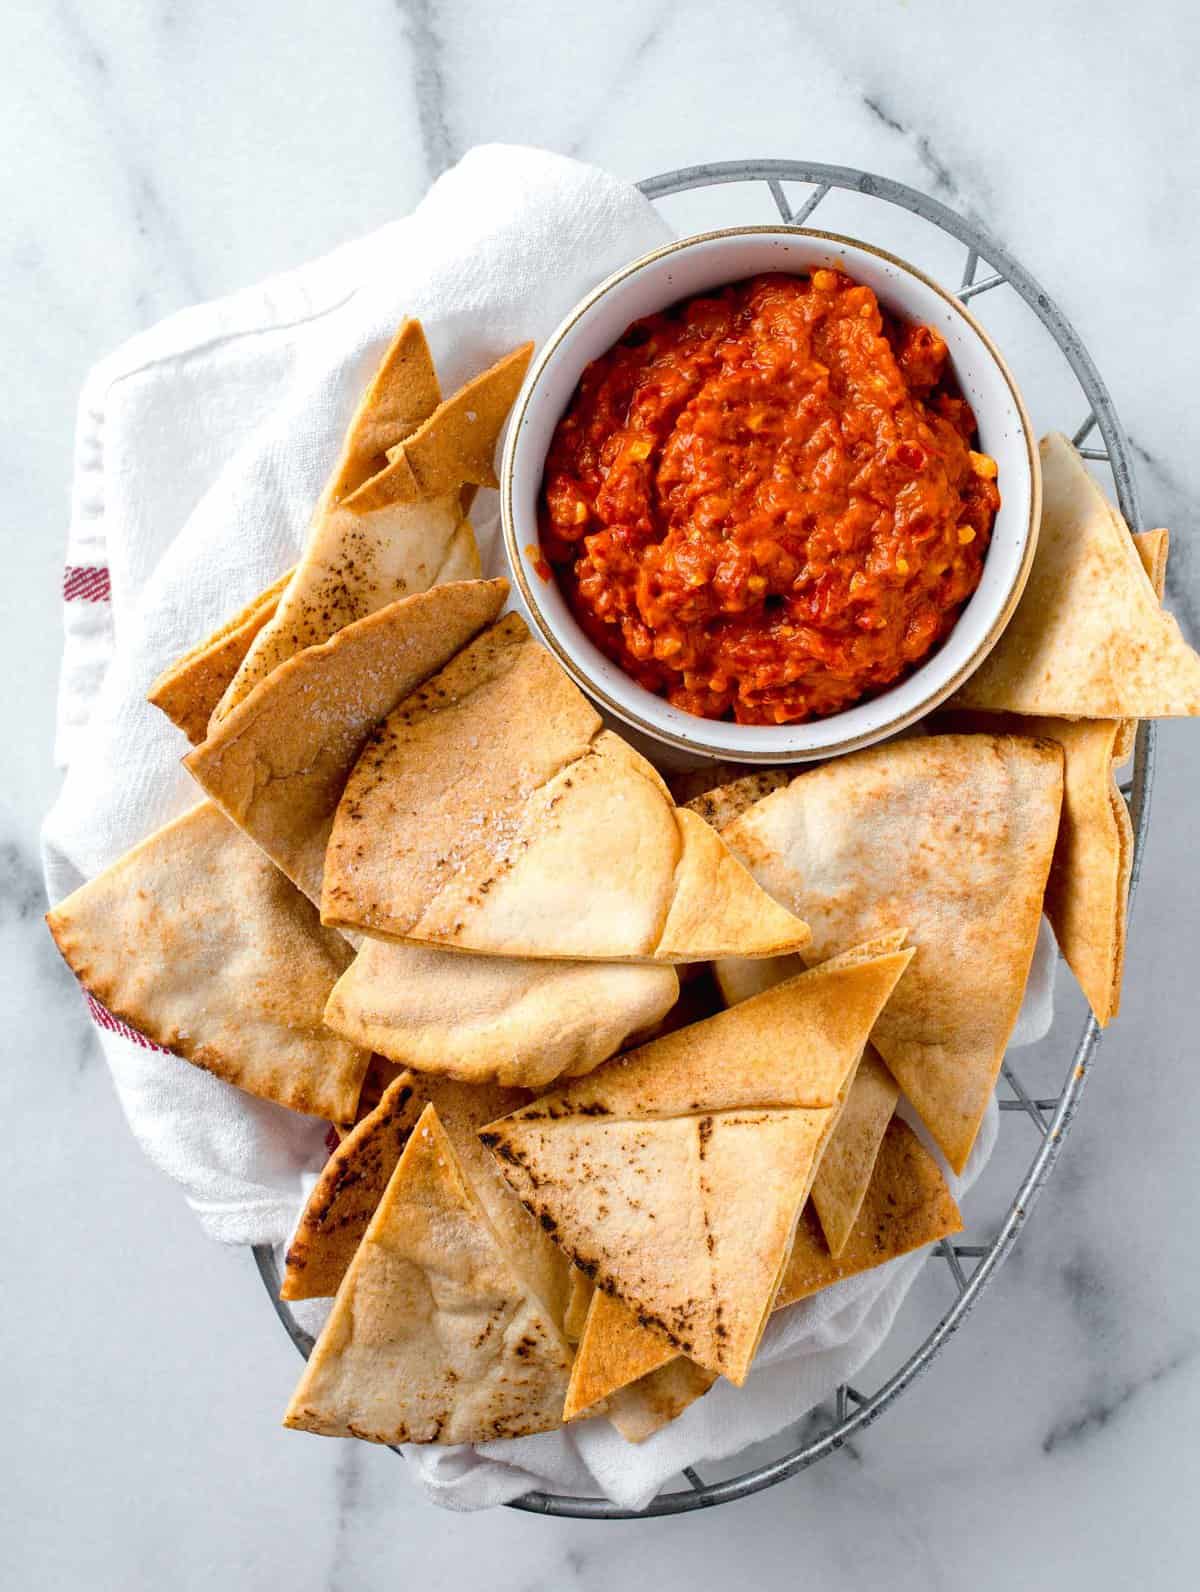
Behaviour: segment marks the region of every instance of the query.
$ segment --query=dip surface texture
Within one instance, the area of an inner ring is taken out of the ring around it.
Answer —
[[[810,278],[764,275],[682,303],[632,325],[616,345],[587,368],[547,454],[540,506],[541,549],[590,639],[640,684],[694,715],[770,725],[824,717],[892,684],[940,644],[978,583],[999,498],[994,461],[973,450],[976,419],[953,383],[945,343],[933,328],[900,324],[882,312],[873,291],[834,270],[817,270]]]

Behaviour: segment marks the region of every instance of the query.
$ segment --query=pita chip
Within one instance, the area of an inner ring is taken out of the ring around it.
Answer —
[[[261,629],[213,714],[214,727],[263,679],[295,653],[328,640],[338,630],[400,599],[446,581],[476,578],[481,571],[459,484],[435,494],[415,494],[408,502],[383,502],[374,508],[351,506],[369,480],[390,468],[386,450],[413,434],[438,408],[440,397],[436,375],[420,323],[409,319],[401,327],[352,418],[339,457],[318,502],[302,556],[269,622]]]
[[[652,1325],[639,1323],[637,1315],[618,1299],[599,1288],[593,1289],[564,1404],[564,1421],[586,1413],[617,1392],[680,1357],[673,1341]]]
[[[332,1153],[312,1191],[289,1246],[280,1297],[291,1300],[335,1294],[423,1109],[432,1103],[454,1146],[464,1175],[525,1282],[558,1326],[564,1324],[572,1291],[571,1270],[559,1251],[519,1202],[478,1140],[478,1129],[499,1112],[516,1110],[529,1101],[528,1092],[489,1086],[469,1086],[404,1071],[390,1084],[375,1110],[361,1120]]]
[[[753,771],[735,778],[727,783],[710,787],[683,803],[719,833],[757,802],[789,782],[790,774],[784,769],[767,769]]]
[[[463,955],[428,946],[367,939],[331,994],[324,1017],[331,1029],[404,1065],[470,1082],[488,1081],[534,1089],[545,1087],[559,1077],[584,1075],[664,1017],[679,999],[679,980],[672,966],[592,962],[558,962]]]
[[[910,1127],[897,1115],[887,1125],[867,1193],[840,1257],[831,1257],[812,1205],[804,1211],[774,1305],[778,1309],[814,1294],[840,1280],[869,1269],[962,1230],[961,1217],[937,1164]]]
[[[837,1258],[845,1249],[869,1187],[882,1141],[899,1099],[898,1086],[872,1046],[868,1045],[858,1066],[841,1113],[822,1156],[812,1187],[811,1199],[831,1254]]]
[[[640,1325],[627,1307],[599,1289],[595,1293],[574,1362],[564,1408],[564,1421],[602,1411],[627,1441],[639,1443],[672,1421],[716,1382],[716,1376],[685,1357],[656,1329]]]
[[[448,583],[399,601],[340,630],[328,641],[294,655],[254,689],[183,762],[221,809],[256,842],[304,893],[319,903],[327,839],[346,780],[373,728],[403,699],[496,618],[507,594],[507,581],[497,580]]]
[[[352,956],[340,936],[322,927],[313,908],[246,837],[207,801],[155,833],[47,914],[48,925],[63,956],[85,988],[111,1012],[156,1043],[244,1090],[297,1111],[342,1122],[352,1121],[370,1054],[326,1029],[321,1018],[330,990]]]
[[[204,740],[211,715],[236,674],[256,636],[273,617],[284,589],[292,578],[293,571],[288,571],[217,631],[182,656],[156,679],[146,699],[164,713],[195,745]]]
[[[379,1102],[344,1137],[329,1157],[311,1192],[287,1252],[280,1298],[291,1301],[333,1296],[340,1285],[412,1131],[427,1102],[417,1092],[413,1076],[403,1073],[386,1088]]]
[[[661,778],[647,761],[603,726],[596,712],[515,614],[508,614],[407,698],[375,732],[346,784],[326,852],[321,914],[326,924],[386,939],[417,941],[495,956],[666,962],[704,961],[721,954],[768,955],[794,949],[808,940],[806,927],[762,892],[713,831],[694,814],[675,807]]]
[[[439,406],[413,433],[388,449],[388,466],[366,481],[346,501],[347,508],[360,515],[398,504],[435,500],[447,493],[458,494],[464,484],[495,489],[499,485],[493,462],[499,435],[524,378],[534,345],[528,342],[509,353]]]
[[[1140,719],[1200,715],[1200,657],[1187,645],[1174,618],[1162,609],[1128,531],[1092,479],[1075,449],[1061,436],[1053,433],[1042,442],[1043,512],[1033,569],[1014,615],[994,649],[956,695],[955,706],[1051,717]]]
[[[811,1180],[815,1161],[869,1031],[910,959],[910,951],[805,973],[738,1007],[653,1042],[491,1125],[480,1135],[518,1196],[575,1264],[706,1369],[741,1384],[748,1372]]]
[[[351,1436],[384,1443],[464,1443],[527,1435],[558,1426],[571,1362],[570,1347],[540,1301],[529,1290],[471,1184],[433,1105],[427,1106],[410,1137],[340,1287],[331,1312],[286,1412],[284,1425],[325,1435]]]
[[[1164,599],[1166,570],[1169,547],[1169,531],[1160,528],[1133,534],[1133,542],[1160,604]],[[1121,765],[1133,755],[1139,720],[1123,719],[1114,746],[1114,761]]]
[[[805,957],[832,956],[855,943],[904,928],[917,955],[870,1038],[957,1172],[965,1165],[1015,1023],[1032,959],[1062,802],[1063,754],[1057,743],[1012,735],[932,735],[896,741],[847,756],[796,777],[790,785],[761,801],[725,831],[724,837],[772,896],[802,914],[814,932]]]
[[[585,1328],[586,1320],[595,1291],[593,1283],[578,1267],[572,1266],[570,1270],[570,1287],[564,1317],[564,1332],[571,1343],[578,1343]]]

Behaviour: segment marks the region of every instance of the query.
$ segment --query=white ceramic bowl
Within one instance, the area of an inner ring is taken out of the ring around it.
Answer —
[[[1040,510],[1040,476],[1036,443],[1017,386],[989,337],[955,297],[899,258],[860,242],[821,232],[767,226],[731,229],[680,240],[633,262],[603,282],[565,318],[535,360],[515,405],[502,464],[501,501],[506,548],[516,584],[541,637],[580,687],[619,719],[657,740],[690,753],[744,762],[798,762],[840,754],[882,739],[915,721],[952,693],[986,656],[1013,612],[1032,562]],[[956,378],[977,419],[982,450],[996,459],[1002,500],[979,584],[947,639],[918,669],[879,695],[821,720],[784,726],[750,726],[706,719],[682,711],[637,684],[593,645],[576,622],[556,581],[538,574],[538,504],[546,451],[586,365],[611,347],[633,321],[696,294],[764,272],[806,274],[819,267],[837,267],[874,290],[881,304],[905,320],[935,326],[947,342]]]

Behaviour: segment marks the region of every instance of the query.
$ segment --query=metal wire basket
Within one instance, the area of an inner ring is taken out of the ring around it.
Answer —
[[[549,1515],[612,1519],[668,1515],[730,1502],[779,1483],[834,1452],[876,1420],[923,1373],[970,1313],[1012,1248],[1056,1162],[1087,1083],[1102,1031],[1089,1013],[1069,1060],[1060,1092],[1043,1096],[1027,1088],[1007,1059],[1000,1075],[1009,1094],[999,1100],[1001,1120],[1033,1123],[1037,1148],[994,1232],[981,1243],[943,1241],[930,1251],[949,1268],[955,1290],[954,1301],[902,1365],[871,1393],[845,1383],[833,1391],[831,1406],[809,1419],[803,1438],[781,1455],[723,1480],[707,1482],[691,1467],[682,1472],[688,1488],[660,1493],[641,1511],[622,1509],[603,1498],[530,1492],[509,1507]],[[954,292],[964,302],[1006,287],[1029,308],[1068,365],[1073,386],[1082,394],[1072,439],[1084,457],[1110,468],[1120,509],[1131,530],[1141,529],[1138,495],[1127,438],[1105,386],[1086,348],[1064,314],[1017,260],[985,230],[932,197],[891,179],[840,166],[764,160],[694,166],[646,179],[639,187],[654,202],[702,191],[709,200],[730,185],[745,185],[759,205],[768,194],[785,225],[802,227],[832,195],[846,195],[919,218],[936,229],[942,243],[960,246],[942,260],[941,277],[956,269]],[[1140,875],[1154,765],[1154,726],[1143,722],[1137,733],[1131,779],[1121,788],[1130,808],[1134,833],[1131,896]],[[254,1252],[260,1274],[283,1325],[302,1354],[308,1356],[314,1340],[279,1298],[279,1274],[271,1247],[259,1245]],[[805,189],[794,205],[784,184]],[[1096,431],[1103,446],[1087,446]]]

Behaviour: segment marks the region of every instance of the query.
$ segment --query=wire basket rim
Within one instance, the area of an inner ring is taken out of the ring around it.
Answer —
[[[1089,404],[1089,413],[1072,438],[1079,447],[1095,427],[1100,431],[1105,450],[1087,450],[1087,457],[1105,460],[1111,469],[1121,512],[1131,532],[1141,529],[1140,505],[1128,440],[1105,384],[1087,348],[1063,312],[1019,261],[978,222],[964,217],[931,196],[896,180],[845,166],[774,159],[705,163],[661,173],[637,184],[651,201],[705,186],[757,181],[768,186],[784,225],[801,227],[833,189],[856,192],[900,207],[932,223],[964,245],[968,254],[958,297],[968,299],[1006,284],[1014,289],[1039,318],[1066,359]],[[833,1426],[778,1458],[721,1482],[706,1483],[689,1467],[687,1491],[661,1492],[641,1509],[626,1509],[601,1496],[571,1496],[535,1490],[510,1501],[506,1507],[543,1515],[595,1519],[644,1519],[715,1507],[769,1488],[818,1462],[875,1421],[924,1372],[964,1322],[1012,1248],[1054,1166],[1078,1108],[1099,1044],[1101,1029],[1089,1011],[1051,1120],[1032,1110],[1044,1136],[992,1242],[969,1252],[976,1263],[968,1278],[959,1259],[966,1250],[945,1240],[930,1253],[944,1253],[958,1282],[958,1297],[914,1352],[873,1394],[864,1396],[845,1384],[837,1390],[837,1413]],[[1130,907],[1140,874],[1154,772],[1155,728],[1145,721],[1137,729],[1129,804],[1135,833],[1129,892]],[[306,1357],[314,1342],[279,1296],[279,1275],[272,1247],[258,1244],[253,1251],[258,1271],[278,1316],[297,1349]],[[809,184],[815,191],[793,212],[782,183]],[[1045,1103],[1029,1100],[1006,1066],[1005,1071],[1022,1107],[1036,1108]],[[993,276],[977,282],[975,274],[980,262],[992,266]]]

